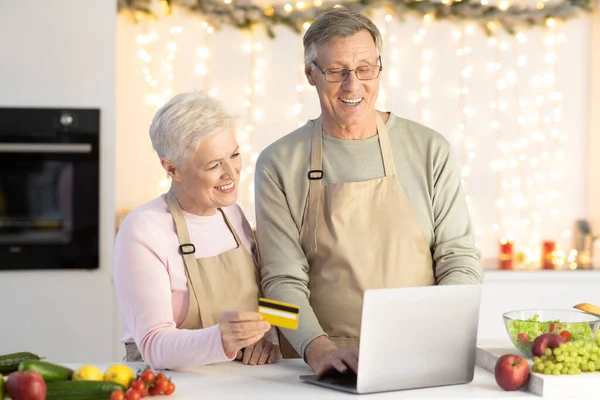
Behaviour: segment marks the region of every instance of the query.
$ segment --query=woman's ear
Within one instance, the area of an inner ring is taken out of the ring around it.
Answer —
[[[162,166],[172,180],[176,181],[180,181],[181,177],[180,169],[176,167],[174,163],[173,163],[165,157],[161,157],[160,160]]]

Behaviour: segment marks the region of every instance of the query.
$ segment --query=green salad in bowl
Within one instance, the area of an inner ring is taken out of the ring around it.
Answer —
[[[531,347],[534,340],[539,336],[546,333],[553,333],[561,336],[565,342],[586,340],[594,338],[600,325],[600,318],[580,311],[572,310],[532,309],[528,310],[511,311],[503,314],[504,322],[509,336],[514,346],[525,356],[529,358],[532,356]]]

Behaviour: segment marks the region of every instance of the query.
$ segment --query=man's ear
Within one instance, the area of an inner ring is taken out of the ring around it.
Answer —
[[[312,68],[309,64],[305,64],[305,74],[309,83],[311,86],[315,86],[316,84],[315,80],[312,75]]]
[[[171,161],[164,157],[160,157],[160,161],[163,168],[171,178],[172,180],[176,181],[180,181],[181,179],[181,173],[179,169]]]

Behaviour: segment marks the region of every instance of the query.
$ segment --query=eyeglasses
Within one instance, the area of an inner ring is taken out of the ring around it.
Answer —
[[[376,66],[371,65],[358,67],[354,69],[338,68],[334,68],[323,70],[314,60],[313,63],[325,76],[326,81],[331,82],[342,82],[346,81],[351,72],[354,72],[359,80],[372,80],[378,78],[383,68],[381,60],[381,56],[379,56],[378,59],[380,65]]]

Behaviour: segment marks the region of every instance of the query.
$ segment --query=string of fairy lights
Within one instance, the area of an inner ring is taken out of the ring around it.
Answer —
[[[539,247],[550,227],[556,231],[562,196],[560,188],[565,176],[565,155],[563,149],[569,135],[560,130],[564,98],[557,83],[559,46],[567,40],[556,21],[550,18],[546,22],[548,30],[543,34],[543,52],[541,57],[527,54],[525,45],[530,39],[529,33],[519,32],[513,36],[501,33],[487,39],[488,49],[476,48],[474,38],[483,33],[470,24],[452,28],[451,34],[459,67],[454,92],[454,106],[457,111],[458,123],[443,133],[458,149],[464,192],[472,215],[477,239],[491,237],[500,242],[515,242],[519,259],[529,266],[539,263],[542,256]],[[255,125],[267,117],[262,101],[268,96],[265,90],[265,69],[267,61],[263,53],[269,42],[261,42],[251,30],[240,46],[240,54],[247,56],[248,66],[239,65],[240,71],[247,71],[247,83],[238,89],[245,111],[238,132],[238,139],[244,162],[240,185],[240,205],[245,209],[254,209],[254,166],[260,149],[253,148]],[[141,33],[136,38],[142,74],[147,84],[145,101],[149,107],[158,108],[172,96],[176,85],[175,63],[189,63],[188,59],[181,57],[178,41],[185,33],[183,26],[174,25],[160,35],[149,21],[139,26]],[[418,81],[413,91],[400,91],[417,110],[419,121],[427,126],[435,115],[432,79],[441,63],[439,50],[426,39],[435,18],[427,13],[416,27],[412,39],[418,54]],[[382,32],[384,71],[377,107],[390,110],[390,93],[396,94],[403,83],[400,40],[393,28],[402,22],[391,14],[383,12],[381,21],[376,21]],[[211,70],[217,62],[212,38],[219,34],[205,22],[201,22],[202,34],[197,37],[192,66],[200,82],[196,87],[219,99],[221,92],[212,82]],[[302,126],[310,116],[305,113],[307,91],[313,90],[304,77],[304,64],[300,63],[289,84],[294,85],[296,96],[284,100],[293,126]],[[486,161],[494,182],[495,199],[492,204],[481,204],[471,179],[473,171],[482,159]],[[473,86],[484,84],[480,80],[483,72],[492,89],[487,104],[471,94]],[[558,248],[554,254],[558,265],[572,265],[576,255],[567,248]],[[494,213],[494,222],[488,225],[479,224],[477,216],[484,212]],[[484,127],[476,123],[479,111],[489,113],[492,117]],[[478,57],[488,53],[492,55],[483,65],[485,71],[477,70]],[[531,77],[526,76],[526,65],[540,64]],[[299,2],[286,5],[288,9],[301,9],[309,3]],[[563,226],[559,237],[567,240],[572,232]],[[489,141],[488,146],[479,146],[478,135],[484,135]],[[512,3],[502,0],[497,6],[506,11]],[[154,59],[162,45],[167,58]],[[164,178],[158,185],[162,193],[168,184]],[[541,0],[536,7],[543,8],[546,2]],[[308,21],[304,26],[305,31],[311,25]]]

